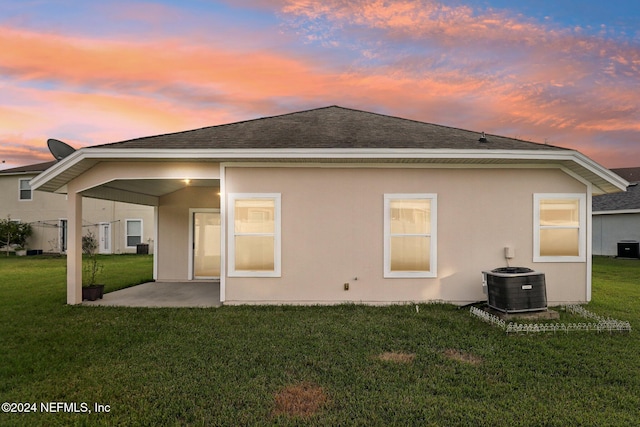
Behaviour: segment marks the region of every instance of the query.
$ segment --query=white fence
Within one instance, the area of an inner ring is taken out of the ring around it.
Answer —
[[[609,318],[605,318],[590,312],[582,307],[575,305],[562,306],[567,312],[595,321],[586,323],[523,323],[507,322],[494,315],[476,307],[471,307],[470,312],[472,315],[509,333],[565,332],[576,331],[619,332],[631,332],[631,324],[627,321],[620,321]]]

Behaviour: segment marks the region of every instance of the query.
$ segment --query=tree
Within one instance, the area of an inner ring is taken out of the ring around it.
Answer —
[[[0,220],[0,247],[5,246],[7,257],[9,254],[9,250],[12,246],[20,247],[24,247],[28,238],[32,235],[32,230],[31,225],[27,223],[21,223],[16,221],[12,221],[9,216],[5,219]]]

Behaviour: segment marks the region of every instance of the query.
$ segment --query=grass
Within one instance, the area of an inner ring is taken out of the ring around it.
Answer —
[[[253,306],[210,309],[161,309],[65,306],[64,263],[59,259],[4,259],[0,259],[0,402],[71,402],[110,405],[109,413],[58,413],[0,414],[0,425],[203,425],[337,425],[616,426],[637,424],[640,414],[640,341],[637,330],[640,325],[640,262],[598,258],[594,260],[593,301],[586,307],[593,312],[632,322],[633,330],[630,334],[598,334],[590,331],[561,334],[509,335],[470,316],[468,310],[446,305],[399,306],[379,307],[344,305],[331,307]],[[107,290],[146,280],[151,274],[151,258],[143,256],[113,256],[104,258]]]

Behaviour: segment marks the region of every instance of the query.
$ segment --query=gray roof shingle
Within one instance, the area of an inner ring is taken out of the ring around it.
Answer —
[[[636,184],[640,181],[640,167],[626,168],[612,169],[610,170],[631,183],[626,192],[621,192],[617,193],[594,196],[592,200],[592,210],[595,212],[607,211],[630,210],[640,209],[640,186]]]
[[[54,165],[57,161],[52,161],[34,164],[17,167],[3,170],[0,170],[0,174],[11,174],[34,173],[39,173],[45,170]]]
[[[633,184],[628,187],[626,192],[623,192],[594,196],[592,202],[593,212],[605,211],[630,210],[640,209],[640,186],[636,184]]]
[[[471,131],[335,106],[322,108],[174,133],[140,138],[102,145],[101,148],[204,149],[263,149],[364,148],[479,149],[529,150],[567,150],[563,148],[493,135],[486,135],[487,142],[478,142],[482,132]]]
[[[640,182],[640,167],[633,167],[629,168],[624,168],[610,169],[615,173],[624,179],[631,183]]]

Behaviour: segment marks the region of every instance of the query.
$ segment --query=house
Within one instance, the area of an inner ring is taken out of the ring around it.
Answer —
[[[79,149],[32,180],[33,189],[67,194],[69,230],[67,303],[81,303],[81,240],[84,197],[153,206],[156,219],[154,277],[157,281],[220,280],[220,299],[226,304],[330,304],[348,302],[379,304],[407,302],[442,301],[463,304],[483,299],[480,272],[508,264],[528,267],[546,274],[548,304],[589,302],[591,295],[591,195],[624,191],[628,182],[577,151],[335,106]]]
[[[623,241],[631,241],[640,242],[640,188],[638,184],[640,180],[640,167],[630,168],[612,169],[612,171],[631,183],[626,192],[598,195],[593,198],[593,255],[618,256],[618,243],[623,243],[621,256],[627,256],[624,249],[630,242]],[[633,247],[638,245],[632,243]]]
[[[67,249],[67,235],[68,225],[66,196],[62,194],[32,191],[30,184],[31,180],[40,173],[55,165],[57,161],[51,161],[8,169],[0,170],[0,218],[4,219],[8,217],[12,220],[31,224],[33,233],[27,242],[29,249],[51,253],[65,253]],[[99,252],[104,253],[118,253],[137,252],[137,243],[147,243],[154,239],[153,208],[145,206],[114,201],[84,198],[82,224],[85,235],[90,229],[99,240]]]

